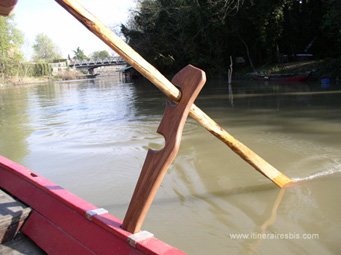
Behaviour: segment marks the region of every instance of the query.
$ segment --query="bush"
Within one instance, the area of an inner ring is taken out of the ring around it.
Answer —
[[[44,76],[50,76],[52,72],[52,70],[48,64],[49,63],[41,62],[37,62],[39,63],[35,63],[33,69],[33,76],[37,77]]]
[[[55,76],[58,78],[64,80],[73,80],[81,78],[83,75],[77,70],[71,69],[68,69],[61,71]]]

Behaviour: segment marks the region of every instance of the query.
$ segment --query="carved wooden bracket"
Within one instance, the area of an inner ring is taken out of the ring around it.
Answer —
[[[176,156],[179,149],[183,128],[191,107],[206,81],[205,72],[191,65],[188,65],[176,74],[172,79],[172,83],[178,87],[181,92],[181,99],[177,104],[167,100],[165,111],[157,132],[165,137],[165,144],[164,148],[158,151],[152,150],[148,151],[142,170],[125,217],[123,223],[122,228],[133,233],[140,231],[142,225],[145,217],[150,207],[158,189],[168,168]]]

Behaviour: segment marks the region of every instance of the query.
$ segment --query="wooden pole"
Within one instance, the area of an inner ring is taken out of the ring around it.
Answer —
[[[111,30],[85,9],[81,5],[77,0],[54,0],[72,15],[116,52],[145,77],[156,86],[169,98],[174,101],[179,101],[181,97],[180,91],[154,67],[150,64],[128,45],[111,31]],[[228,146],[243,159],[251,165],[257,170],[280,187],[282,187],[292,182],[292,180],[279,171],[266,161],[246,146],[236,139],[221,127],[212,119],[199,108],[193,104],[190,111],[190,116],[203,126],[211,133],[226,144]]]

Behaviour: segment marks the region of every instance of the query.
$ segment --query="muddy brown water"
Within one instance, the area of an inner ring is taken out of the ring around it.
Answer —
[[[179,154],[167,173],[143,227],[160,239],[191,254],[341,254],[341,205],[340,201],[341,187],[341,92],[334,87],[324,91],[316,84],[235,82],[229,90],[224,81],[210,81],[195,103],[233,135],[251,148],[285,174],[299,181],[294,186],[281,190],[243,161],[223,144],[192,120],[188,120],[185,127]],[[124,83],[115,77],[108,79],[66,82],[0,90],[0,154],[20,163],[85,199],[108,210],[117,217],[123,218],[148,148],[162,148],[163,138],[155,133],[162,116],[165,99],[157,89],[143,83]]]

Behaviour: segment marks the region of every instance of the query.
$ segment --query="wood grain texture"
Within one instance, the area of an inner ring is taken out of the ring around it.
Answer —
[[[31,209],[17,200],[10,196],[6,193],[0,189],[0,243],[5,243],[13,239],[29,214]]]
[[[145,217],[150,207],[158,189],[170,165],[175,158],[179,149],[183,128],[192,104],[206,81],[205,74],[203,71],[189,65],[174,76],[172,82],[178,86],[182,92],[182,96],[177,105],[167,100],[165,111],[157,132],[165,137],[165,145],[163,149],[158,151],[152,150],[148,151],[144,164],[129,206],[122,226],[126,230],[133,233],[140,231],[142,225]]]
[[[96,35],[110,47],[114,50],[132,66],[139,72],[156,86],[169,98],[173,101],[179,101],[181,97],[180,91],[154,67],[150,64],[128,45],[117,36],[107,27],[103,24],[95,17],[81,6],[76,0],[54,0],[57,2],[92,32]],[[212,134],[222,141],[243,159],[261,173],[280,187],[282,187],[292,182],[292,180],[279,171],[253,151],[232,136],[199,108],[193,104],[190,111],[190,116],[205,128]]]
[[[40,249],[37,245],[28,238],[22,234],[19,233],[15,238],[15,239],[2,245],[0,245],[0,254],[3,255],[46,255],[46,253]]]
[[[17,2],[17,0],[1,0],[0,3],[0,16],[7,16],[11,14]]]

